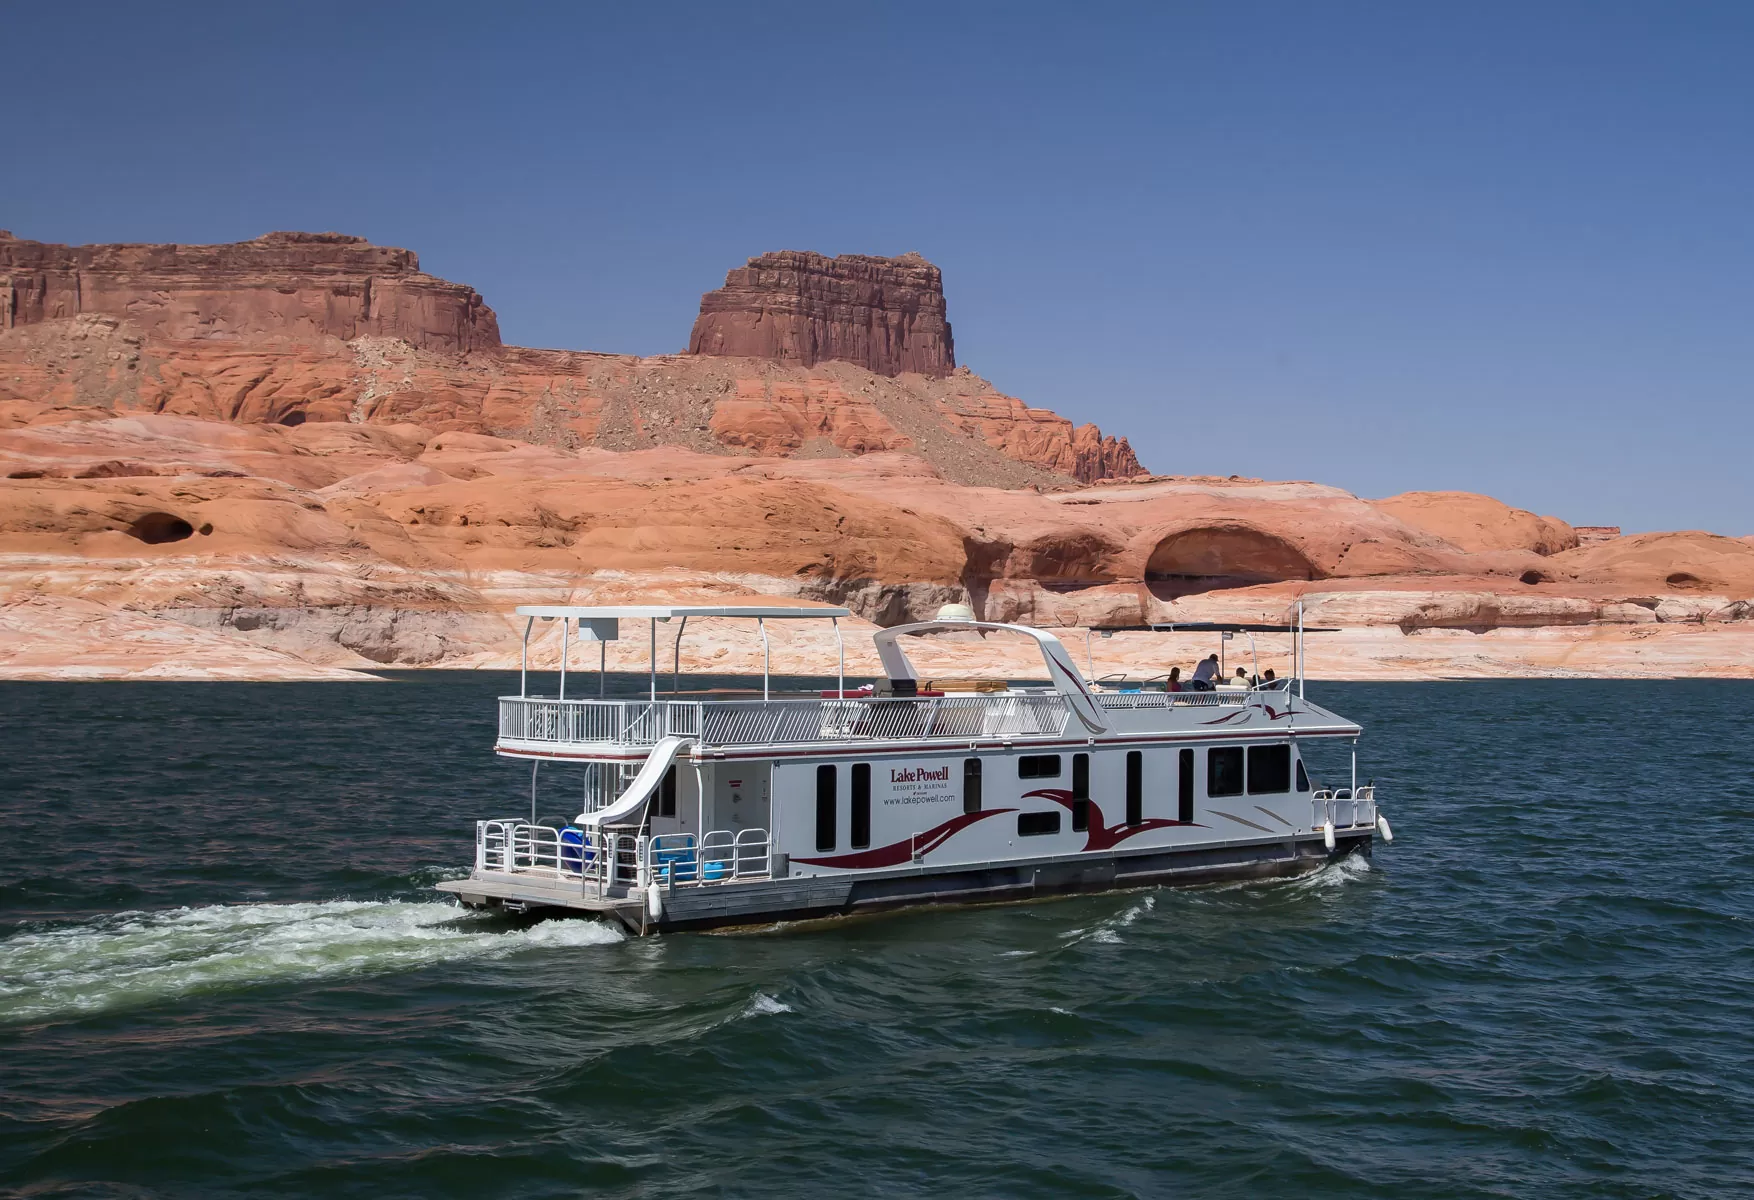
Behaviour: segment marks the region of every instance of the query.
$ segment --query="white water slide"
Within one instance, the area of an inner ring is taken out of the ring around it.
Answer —
[[[666,736],[655,743],[640,770],[621,796],[608,806],[593,812],[579,814],[574,822],[581,827],[599,827],[607,822],[618,821],[635,813],[657,789],[670,765],[683,750],[693,745],[693,739],[670,736]]]

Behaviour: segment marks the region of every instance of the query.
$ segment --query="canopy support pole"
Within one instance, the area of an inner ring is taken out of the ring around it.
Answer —
[[[1295,650],[1295,664],[1298,683],[1298,696],[1300,700],[1304,698],[1304,660],[1305,656],[1304,613],[1304,601],[1300,598],[1298,602],[1296,643]]]
[[[540,760],[532,760],[531,797],[531,808],[530,825],[535,826],[537,819],[537,782]]]
[[[649,653],[650,679],[650,701],[655,704],[656,698],[656,646],[655,637],[656,617],[648,620],[650,644]]]
[[[672,695],[678,694],[679,682],[679,663],[680,645],[686,626],[688,618],[685,614],[681,620],[675,639],[673,661]]]
[[[845,688],[844,673],[845,664],[844,657],[844,639],[836,618],[831,618],[837,642],[838,659],[837,678],[837,699],[844,699]]]
[[[764,618],[757,618],[763,647],[764,657],[763,696],[764,702],[768,701],[770,694],[769,670],[770,656],[769,639],[766,631]]]
[[[603,697],[606,693],[606,641],[599,640],[600,657],[599,670],[599,696]]]
[[[563,642],[560,666],[559,699],[565,700],[567,660],[569,656],[569,645],[570,619],[562,617]]]
[[[528,646],[529,637],[536,617],[531,616],[527,620],[523,636],[520,664],[520,698],[527,698]]]

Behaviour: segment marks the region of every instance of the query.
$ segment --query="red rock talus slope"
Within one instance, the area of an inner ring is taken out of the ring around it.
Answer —
[[[956,366],[939,269],[915,253],[893,258],[857,255],[830,258],[813,252],[781,251],[750,258],[746,266],[729,271],[724,288],[705,294],[687,349],[690,354],[761,358],[810,366],[829,359],[850,362],[885,377],[911,372],[942,378]]]
[[[705,453],[823,456],[910,449],[948,477],[966,483],[1052,486],[1139,473],[1128,444],[1003,395],[964,369],[945,374],[951,356],[936,269],[925,263],[886,268],[873,307],[824,333],[825,344],[878,348],[888,375],[830,356],[812,365],[770,357],[628,356],[502,347],[493,314],[473,291],[420,273],[415,255],[334,234],[272,234],[252,242],[217,246],[55,246],[0,236],[0,399],[290,425],[308,422],[397,423],[506,436],[567,450],[590,446],[622,451],[673,444]]]

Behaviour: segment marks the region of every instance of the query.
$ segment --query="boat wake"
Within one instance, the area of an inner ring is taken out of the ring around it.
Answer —
[[[1299,890],[1320,890],[1339,887],[1368,878],[1373,870],[1370,858],[1362,853],[1352,853],[1336,861],[1328,863],[1314,871],[1288,881],[1287,886]]]
[[[1120,912],[1091,926],[1073,929],[1059,935],[1067,947],[1085,940],[1100,944],[1119,944],[1122,940],[1119,930],[1123,929],[1154,908],[1156,898],[1152,895],[1146,895]]]
[[[309,980],[410,970],[441,962],[499,957],[537,946],[597,945],[622,941],[625,935],[609,925],[585,920],[553,920],[514,930],[491,918],[470,916],[446,902],[332,902],[207,906],[149,913],[124,913],[74,927],[22,933],[0,942],[0,1024],[63,1018],[155,1003],[192,994],[287,981]]]
[[[793,1012],[792,1007],[767,994],[757,991],[753,996],[741,1015],[746,1018],[761,1015],[770,1015]]]

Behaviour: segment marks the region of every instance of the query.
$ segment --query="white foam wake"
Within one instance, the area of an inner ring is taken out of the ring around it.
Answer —
[[[1317,890],[1344,886],[1349,883],[1367,878],[1373,869],[1370,859],[1361,853],[1352,853],[1336,861],[1327,863],[1313,872],[1295,878],[1289,881],[1290,886],[1296,889]]]
[[[791,1007],[774,997],[758,991],[752,997],[742,1015],[746,1017],[794,1012]]]
[[[1154,908],[1155,896],[1146,895],[1123,911],[1100,921],[1093,926],[1076,928],[1059,935],[1068,946],[1084,940],[1100,944],[1119,944],[1123,940],[1118,931],[1130,925],[1140,917]]]
[[[86,925],[18,935],[0,942],[0,1022],[28,1021],[152,1003],[199,992],[278,982],[408,970],[443,961],[503,956],[532,946],[601,944],[623,940],[623,933],[603,923],[576,919],[545,921],[520,930],[507,930],[444,902],[333,902],[208,906],[149,913],[126,913]]]

